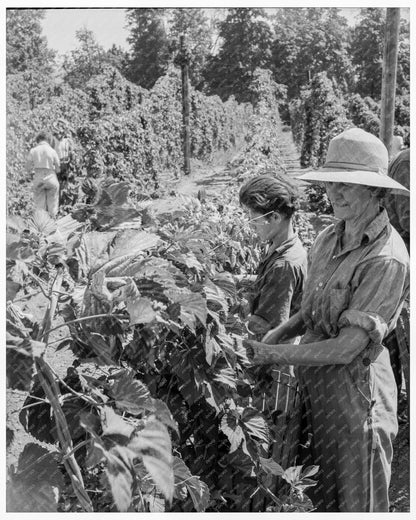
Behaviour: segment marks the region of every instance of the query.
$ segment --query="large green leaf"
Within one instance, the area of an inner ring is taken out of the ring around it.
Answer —
[[[177,263],[184,265],[188,268],[190,269],[194,269],[195,271],[200,272],[204,270],[203,266],[197,259],[194,253],[192,252],[189,252],[185,253],[180,253],[175,255],[174,260]]]
[[[236,282],[234,278],[230,273],[225,272],[216,274],[212,281],[224,291],[225,295],[232,299],[233,302],[236,298],[237,294],[237,286]]]
[[[132,500],[133,484],[134,477],[130,451],[122,446],[115,446],[105,454],[107,462],[105,470],[115,505],[119,511],[124,512],[128,510]]]
[[[131,220],[136,220],[140,218],[140,211],[128,203],[128,194],[131,188],[130,183],[110,180],[103,183],[100,190],[100,194],[97,202],[95,205],[95,209],[97,217],[97,222],[102,229],[117,226]]]
[[[112,348],[109,342],[110,341],[100,334],[96,333],[87,333],[86,331],[85,335],[87,339],[88,345],[93,353],[95,354],[98,362],[105,365],[112,365],[114,364]]]
[[[227,314],[229,313],[229,308],[225,294],[223,290],[219,287],[209,280],[207,280],[204,286],[204,290],[208,304],[213,311],[219,311],[221,310]]]
[[[146,404],[146,408],[155,415],[158,420],[159,420],[165,425],[170,427],[178,433],[179,433],[178,426],[165,402],[159,399],[150,398]]]
[[[21,284],[11,280],[7,279],[6,282],[6,302],[9,301],[13,301],[22,286]]]
[[[55,220],[44,210],[36,209],[33,214],[29,217],[27,222],[30,230],[36,234],[41,234],[45,236],[50,235],[55,232],[57,228],[57,224]]]
[[[132,434],[134,430],[134,426],[130,424],[113,410],[110,406],[104,406],[102,410],[102,428],[103,436],[108,436],[112,435],[123,436],[129,439]]]
[[[178,457],[174,457],[173,466],[175,485],[175,496],[179,498],[183,496],[183,489],[185,488],[191,497],[195,508],[197,512],[204,512],[208,506],[210,499],[209,487],[197,476],[192,475],[185,463]]]
[[[225,368],[223,368],[217,371],[213,379],[213,380],[226,386],[233,389],[236,389],[236,375],[233,369],[229,367]]]
[[[12,215],[7,217],[6,224],[6,228],[10,230],[12,230],[20,234],[21,233],[26,229],[28,229],[28,225],[26,221],[23,217],[16,215]]]
[[[57,227],[56,234],[58,238],[65,242],[69,239],[67,238],[84,225],[82,223],[72,218],[69,214],[63,217],[62,217],[57,220]]]
[[[75,256],[78,261],[79,269],[82,276],[86,277],[107,262],[109,258],[109,245],[111,241],[115,236],[115,232],[98,232],[94,231],[82,235],[79,245],[75,250]]]
[[[19,457],[17,472],[11,474],[9,482],[7,484],[7,512],[56,512],[59,494],[57,493],[64,488],[64,484],[63,477],[58,465],[59,455],[57,452],[50,452],[45,448],[37,444],[29,443],[24,448]]]
[[[125,230],[118,233],[110,250],[110,259],[112,259],[121,256],[130,255],[134,255],[140,252],[152,249],[162,242],[158,235],[144,231],[130,230]]]
[[[222,432],[226,435],[230,443],[230,454],[242,445],[244,446],[246,442],[245,434],[239,422],[239,415],[237,411],[233,410],[228,410],[224,415],[221,420],[221,428]]]
[[[144,501],[147,503],[150,512],[153,513],[161,513],[165,512],[166,509],[165,504],[165,500],[162,496],[145,494],[143,496]]]
[[[44,353],[45,347],[44,343],[35,341],[29,338],[20,338],[6,332],[6,364],[7,386],[13,389],[18,390],[29,391],[31,386],[34,370],[34,356],[39,356]]]
[[[206,356],[206,360],[209,365],[212,365],[217,357],[221,352],[221,348],[215,338],[209,337],[208,337],[205,342],[204,347]]]
[[[146,386],[140,381],[134,378],[133,373],[126,371],[120,378],[116,379],[110,391],[110,395],[115,401],[116,406],[122,410],[135,415],[142,413],[146,407],[146,403],[150,400],[150,393]]]
[[[153,480],[168,501],[172,500],[174,488],[173,466],[172,455],[171,453],[172,449],[170,437],[167,428],[159,421],[154,420],[148,422],[145,427],[134,436],[129,444],[129,448],[140,455],[146,468],[150,474]]]
[[[189,291],[169,290],[165,292],[174,303],[179,303],[181,307],[181,312],[180,317],[183,323],[191,328],[191,330],[195,330],[197,317],[204,326],[206,325],[207,309],[206,301],[201,294]]]
[[[261,441],[268,443],[270,439],[269,429],[267,423],[265,419],[256,409],[249,407],[244,409],[241,417],[241,421],[245,429],[250,436],[255,438]]]
[[[152,306],[152,302],[147,298],[143,298],[139,297],[139,298],[132,300],[127,301],[127,310],[129,314],[130,318],[130,325],[149,323],[156,319],[157,315]]]
[[[265,459],[267,458],[259,457],[259,459],[262,469],[268,474],[270,474],[278,476],[282,476],[284,472],[283,468],[274,460],[271,458]]]

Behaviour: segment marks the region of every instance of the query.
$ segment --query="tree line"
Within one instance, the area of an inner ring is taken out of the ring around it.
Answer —
[[[54,51],[48,48],[46,39],[42,34],[42,22],[46,9],[7,9],[7,58],[8,100],[33,108],[49,99],[64,87],[85,90],[89,80],[100,75],[107,66],[115,67],[124,78],[142,88],[151,89],[158,79],[179,62],[179,43],[181,34],[185,34],[191,86],[205,95],[217,95],[224,101],[232,97],[239,103],[253,102],[252,83],[258,69],[265,70],[279,87],[279,106],[283,122],[291,126],[300,149],[306,145],[308,149],[301,155],[303,165],[315,165],[319,159],[308,143],[308,122],[318,118],[321,126],[346,118],[364,129],[377,133],[379,121],[386,8],[364,8],[359,10],[356,23],[351,27],[340,8],[285,7],[273,9],[249,8],[206,9],[196,8],[126,8],[129,51],[114,45],[106,51],[97,41],[93,32],[83,27],[76,32],[78,47],[64,55],[58,67]],[[396,96],[395,131],[409,140],[410,98],[410,36],[408,20],[401,18]],[[325,108],[325,117],[308,114],[317,104]]]

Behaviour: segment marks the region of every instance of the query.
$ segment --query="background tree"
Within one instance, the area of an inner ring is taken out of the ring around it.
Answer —
[[[145,8],[127,10],[127,22],[130,29],[130,35],[127,40],[131,46],[130,59],[127,72],[127,77],[133,82],[147,89],[151,88],[159,77],[160,77],[166,72],[169,61],[169,44],[164,19],[165,9]]]
[[[210,92],[218,95],[224,100],[233,94],[238,102],[243,102],[249,101],[248,87],[252,81],[255,68],[269,69],[271,64],[271,46],[273,39],[273,34],[267,21],[267,17],[264,9],[250,8],[234,8],[228,10],[228,14],[224,21],[219,22],[219,35],[222,41],[221,47],[218,54],[209,59],[205,73],[205,78]]]
[[[48,48],[46,39],[42,34],[41,20],[45,17],[45,9],[7,9],[6,14],[6,74],[14,74],[30,70],[34,70],[41,71],[46,73],[51,72],[54,62],[55,52]]]
[[[360,10],[358,23],[353,29],[350,50],[351,57],[356,69],[357,80],[354,91],[364,97],[369,96],[375,100],[379,101],[381,97],[383,51],[385,32],[386,10],[382,8],[366,8]],[[397,95],[409,95],[410,75],[410,37],[409,22],[403,18],[400,25],[397,76]]]
[[[397,88],[400,93],[410,92],[410,26],[408,21],[404,19],[401,19],[399,38],[398,57],[397,82]]]
[[[113,44],[111,48],[106,51],[104,56],[105,62],[117,69],[121,74],[125,75],[127,68],[129,59],[129,55],[127,51],[126,51],[121,47]]]
[[[385,10],[381,8],[366,8],[360,10],[359,20],[358,24],[354,27],[352,37],[350,50],[353,63],[356,67],[357,79],[356,90],[362,97],[369,96],[376,100],[380,100],[381,92],[383,53],[385,18]]]
[[[45,9],[7,9],[6,14],[6,69],[7,91],[7,107],[11,107],[15,103],[24,110],[32,109],[46,100],[50,99],[54,92],[55,84],[53,73],[55,52],[48,48],[46,39],[42,34],[41,21],[45,15]]]
[[[93,31],[85,28],[76,31],[76,37],[79,42],[79,46],[74,50],[64,56],[63,68],[65,72],[64,79],[72,88],[85,88],[86,83],[94,76],[98,75],[102,72],[103,66],[106,61],[104,48],[98,44]]]
[[[169,25],[170,23],[169,37],[171,41],[170,49],[174,56],[178,54],[180,46],[180,34],[186,35],[186,45],[190,55],[189,74],[191,83],[196,87],[200,86],[202,79],[202,72],[206,63],[208,56],[212,50],[213,42],[212,33],[208,18],[203,9],[195,8],[192,9],[180,8],[169,10]]]
[[[339,8],[282,8],[277,10],[274,20],[275,39],[272,50],[275,79],[278,83],[283,83],[287,85],[289,99],[299,96],[301,89],[306,86],[314,75],[320,72],[326,72],[328,77],[336,80],[338,85],[345,91],[351,83],[352,77],[352,68],[350,59],[348,55],[348,35],[349,31],[346,19],[340,15]]]

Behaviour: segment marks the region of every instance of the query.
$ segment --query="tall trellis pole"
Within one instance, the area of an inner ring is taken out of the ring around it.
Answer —
[[[184,164],[184,174],[189,175],[191,171],[190,164],[190,120],[189,97],[189,72],[188,67],[189,59],[185,41],[185,34],[180,34],[180,61],[182,74],[182,102],[183,124],[183,142]]]
[[[381,108],[380,138],[384,143],[390,155],[390,153],[393,135],[396,86],[398,48],[400,22],[400,8],[387,8],[386,16],[382,79]]]

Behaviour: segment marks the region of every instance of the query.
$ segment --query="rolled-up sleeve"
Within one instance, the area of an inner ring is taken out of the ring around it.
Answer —
[[[366,330],[371,340],[377,343],[381,343],[383,339],[394,327],[403,302],[408,293],[409,287],[408,270],[406,266],[395,259],[375,259],[358,268],[352,282],[352,294],[348,308],[339,316],[338,327],[357,326]]]

